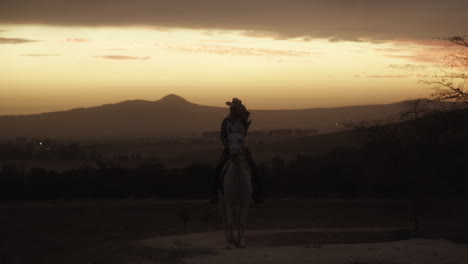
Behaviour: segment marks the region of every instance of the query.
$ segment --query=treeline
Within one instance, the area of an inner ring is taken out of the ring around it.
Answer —
[[[320,132],[316,129],[275,129],[271,130],[252,130],[248,131],[249,137],[254,137],[275,136],[306,136],[315,135],[319,133]],[[202,131],[202,136],[208,138],[216,138],[220,136],[220,132],[218,131],[204,131],[203,133]]]
[[[292,196],[305,197],[396,197],[449,196],[468,197],[468,108],[464,108],[447,111],[421,111],[421,107],[405,113],[400,121],[383,121],[349,125],[358,131],[362,138],[362,145],[354,147],[341,147],[322,155],[300,155],[287,163],[279,156],[274,158],[270,163],[258,164],[258,174],[261,179],[265,196],[276,197]],[[121,168],[118,161],[108,164],[97,160],[97,166],[93,168],[79,168],[62,172],[48,171],[40,168],[24,171],[12,164],[5,164],[0,170],[0,200],[25,200],[108,198],[145,198],[152,197],[183,198],[208,198],[211,194],[215,168],[215,164],[195,163],[182,168],[167,168],[155,161],[142,161],[137,168]]]
[[[58,142],[55,140],[46,138],[44,139],[19,137],[13,140],[0,142],[0,159],[49,159],[53,158],[81,160],[86,159],[95,159],[97,155],[96,151],[88,151],[82,148],[79,142]]]
[[[410,151],[418,151],[405,157],[398,157],[395,149],[379,150],[379,154],[368,148],[338,148],[326,155],[309,156],[299,155],[290,162],[286,162],[279,157],[274,158],[271,164],[259,164],[259,172],[263,185],[263,190],[266,197],[374,197],[403,198],[421,194],[435,196],[458,196],[468,197],[467,154],[460,156],[460,152],[453,152],[453,146],[446,146],[439,152],[428,151],[424,148]],[[166,169],[161,163],[147,162],[136,168],[112,167],[84,168],[74,169],[62,172],[49,171],[41,168],[36,168],[24,173],[12,164],[3,166],[0,172],[0,200],[106,199],[135,198],[207,198],[211,195],[214,173],[214,164],[197,163],[181,168]]]
[[[102,162],[98,168],[83,167],[62,172],[50,171],[40,168],[35,168],[27,172],[22,171],[13,164],[6,164],[0,172],[0,200],[30,200],[83,199],[95,198],[99,199],[134,198],[165,197],[171,198],[178,197],[206,197],[211,189],[214,170],[213,166],[206,164],[193,164],[180,169],[167,169],[159,163],[153,162],[146,162],[135,168],[127,168],[116,166],[106,167]]]

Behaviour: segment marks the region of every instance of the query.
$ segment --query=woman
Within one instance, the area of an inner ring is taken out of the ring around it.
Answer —
[[[220,182],[222,169],[230,157],[228,137],[230,133],[237,132],[243,132],[246,137],[251,121],[249,118],[250,114],[242,103],[242,101],[237,98],[233,98],[232,102],[225,102],[229,106],[230,111],[229,115],[223,119],[221,126],[221,131],[220,135],[224,148],[216,168],[215,179],[214,177],[213,198],[209,201],[212,203],[218,203],[218,193],[220,189]],[[253,196],[256,203],[262,203],[264,202],[261,196],[261,187],[257,172],[257,167],[251,156],[251,152],[246,148],[245,150],[247,159],[252,173],[252,183],[254,191]]]

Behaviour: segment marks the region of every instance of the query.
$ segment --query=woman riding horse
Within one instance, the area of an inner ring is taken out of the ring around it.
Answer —
[[[230,111],[229,115],[222,121],[220,134],[224,149],[222,153],[217,166],[214,180],[213,197],[210,201],[212,203],[218,203],[218,192],[220,189],[220,182],[222,170],[225,164],[230,159],[229,145],[228,136],[232,132],[231,127],[241,124],[246,137],[251,121],[249,118],[250,114],[242,103],[242,101],[237,98],[233,98],[232,102],[225,102],[229,107]],[[251,152],[246,148],[245,152],[250,169],[252,173],[253,196],[256,203],[263,203],[264,201],[261,196],[261,184],[257,172],[257,167],[251,156]]]

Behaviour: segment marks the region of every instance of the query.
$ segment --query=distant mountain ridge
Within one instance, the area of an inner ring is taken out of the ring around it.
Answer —
[[[64,138],[127,138],[177,136],[198,136],[204,131],[211,131],[218,130],[221,122],[228,112],[228,107],[205,106],[192,103],[177,95],[171,94],[156,101],[132,100],[86,108],[76,108],[70,110],[37,114],[0,116],[0,138],[33,137]],[[251,130],[260,129],[264,130],[289,128],[318,129],[320,133],[334,132],[338,130],[336,122],[355,120],[382,119],[401,111],[403,103],[371,105],[330,108],[318,108],[294,110],[256,110],[250,109],[252,121]]]

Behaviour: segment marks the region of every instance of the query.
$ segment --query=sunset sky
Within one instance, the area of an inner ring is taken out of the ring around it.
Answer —
[[[468,1],[399,0],[385,1],[366,0],[278,1],[188,0],[154,1],[146,0],[126,1],[84,0],[80,1],[50,0],[1,0],[0,5],[0,115],[36,113],[99,105],[133,99],[156,100],[172,92],[198,104],[221,106],[233,97],[239,97],[252,109],[287,109],[387,103],[427,96],[432,90],[417,81],[429,78],[438,70],[444,57],[452,48],[448,43],[437,38],[467,33],[468,17]]]

